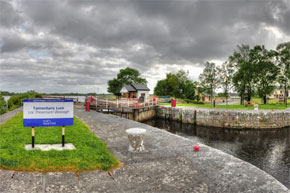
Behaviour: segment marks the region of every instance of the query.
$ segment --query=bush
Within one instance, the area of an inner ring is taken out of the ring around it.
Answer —
[[[11,111],[21,106],[22,106],[22,100],[25,99],[41,98],[42,96],[41,94],[33,92],[29,92],[27,93],[11,96],[8,101],[8,110]]]
[[[6,113],[7,111],[7,107],[6,102],[3,96],[0,94],[0,115]]]

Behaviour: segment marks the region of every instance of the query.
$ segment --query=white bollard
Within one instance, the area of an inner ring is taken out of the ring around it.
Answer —
[[[146,132],[146,130],[141,128],[130,128],[132,129],[127,129],[126,132],[128,135],[129,143],[129,147],[128,151],[133,152],[141,152],[145,150],[143,143],[144,135]]]
[[[258,110],[258,104],[254,104],[254,109],[255,111]]]

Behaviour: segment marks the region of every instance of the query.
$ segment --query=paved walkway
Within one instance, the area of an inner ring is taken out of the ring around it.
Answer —
[[[12,117],[16,115],[17,113],[22,112],[22,108],[23,110],[22,106],[21,108],[19,108],[9,112],[2,115],[0,115],[0,124],[4,123],[5,122],[11,118]]]
[[[78,177],[71,173],[64,172],[54,173],[31,173],[7,171],[0,171],[0,192],[8,193],[13,192],[113,192],[171,192],[222,193],[244,192],[251,193],[290,192],[287,188],[272,177],[254,166],[222,152],[201,144],[201,150],[198,152],[193,152],[192,147],[196,142],[141,123],[136,122],[110,115],[106,115],[94,112],[86,112],[82,109],[75,109],[75,115],[90,126],[91,131],[107,143],[109,149],[118,159],[124,163],[124,166],[109,172],[94,171],[81,173]],[[147,129],[144,143],[147,152],[139,153],[128,153],[128,140],[125,130],[133,127],[139,127]]]

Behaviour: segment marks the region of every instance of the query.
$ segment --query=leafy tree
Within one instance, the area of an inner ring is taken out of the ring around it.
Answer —
[[[124,69],[121,69],[119,73],[117,74],[117,78],[115,78],[111,80],[108,81],[108,86],[109,86],[107,90],[109,93],[113,93],[116,96],[121,96],[120,90],[122,89],[123,85],[135,83],[142,84],[147,84],[147,80],[143,78],[140,77],[140,74],[138,70],[131,68],[128,67]]]
[[[172,96],[178,98],[189,99],[194,100],[195,94],[196,83],[189,79],[188,74],[188,72],[181,70],[176,73],[169,73],[166,75],[166,79],[160,80],[158,81],[156,86],[154,89],[154,94],[158,95],[159,96]]]
[[[0,92],[0,115],[3,114],[7,112],[7,107],[6,102],[4,98],[1,94]]]
[[[254,87],[255,69],[254,65],[250,62],[243,62],[238,71],[234,74],[233,81],[235,87],[238,92],[239,92],[241,97],[244,98],[245,95],[247,97],[247,101],[251,101],[251,98],[254,93]]]
[[[166,79],[160,80],[157,83],[156,87],[154,89],[154,93],[159,96],[170,96],[177,97],[179,94],[179,81],[176,75],[177,74],[169,73],[167,74],[166,75]]]
[[[221,87],[222,87],[223,91],[223,96],[226,97],[226,104],[228,104],[228,102],[229,92],[232,87],[232,81],[234,72],[234,68],[232,63],[226,62],[221,65],[222,66],[217,68],[218,78],[218,82]]]
[[[264,48],[264,46],[255,46],[251,51],[250,57],[255,69],[252,73],[256,76],[254,77],[255,87],[256,87],[258,96],[262,98],[263,99],[263,103],[266,104],[267,102],[267,95],[272,93],[275,87],[275,83],[277,78],[278,73],[278,69],[272,61],[273,56],[274,56],[272,51],[269,51]]]
[[[184,98],[193,100],[197,99],[195,100],[199,100],[200,99],[196,97],[199,97],[199,95],[195,95],[195,91],[197,84],[196,86],[196,82],[193,81],[188,79],[189,80],[185,80],[184,85],[183,92]]]
[[[207,62],[203,71],[203,73],[201,73],[199,77],[200,81],[200,85],[205,89],[205,92],[209,94],[211,102],[212,102],[214,93],[216,88],[217,88],[218,83],[217,70],[215,63],[213,63]]]
[[[156,87],[154,89],[154,94],[158,96],[164,96],[168,95],[167,90],[167,84],[166,79],[162,79],[164,80],[159,80],[157,83]]]
[[[229,57],[229,62],[233,65],[235,73],[234,77],[233,78],[235,89],[239,94],[240,96],[240,104],[243,104],[246,91],[246,83],[247,81],[242,79],[243,77],[243,76],[242,72],[238,72],[242,65],[245,66],[250,65],[245,63],[249,62],[250,52],[250,46],[248,45],[237,45],[237,47],[234,52],[232,56]]]
[[[283,84],[284,90],[284,101],[286,105],[287,103],[286,92],[289,87],[290,83],[290,42],[285,42],[287,43],[282,43],[277,46],[277,52],[276,57],[278,65],[280,72],[278,77],[278,81],[279,81],[282,86]]]

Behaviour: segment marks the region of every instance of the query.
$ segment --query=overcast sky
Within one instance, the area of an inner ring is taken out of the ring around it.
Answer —
[[[167,72],[175,72],[181,69],[188,70],[191,78],[196,81],[206,61],[213,61],[219,64],[227,59],[233,52],[237,44],[247,44],[251,45],[262,44],[269,49],[274,49],[278,43],[290,41],[290,0],[133,0],[129,1],[125,0],[80,0],[64,1],[36,0],[26,1],[22,0],[12,1],[6,1],[0,0],[0,90],[19,91],[35,90],[39,92],[78,92],[82,93],[91,92],[107,93],[107,81],[115,77],[121,68],[131,67],[139,70],[142,76],[148,80],[148,85],[152,92],[157,80],[165,78]]]

